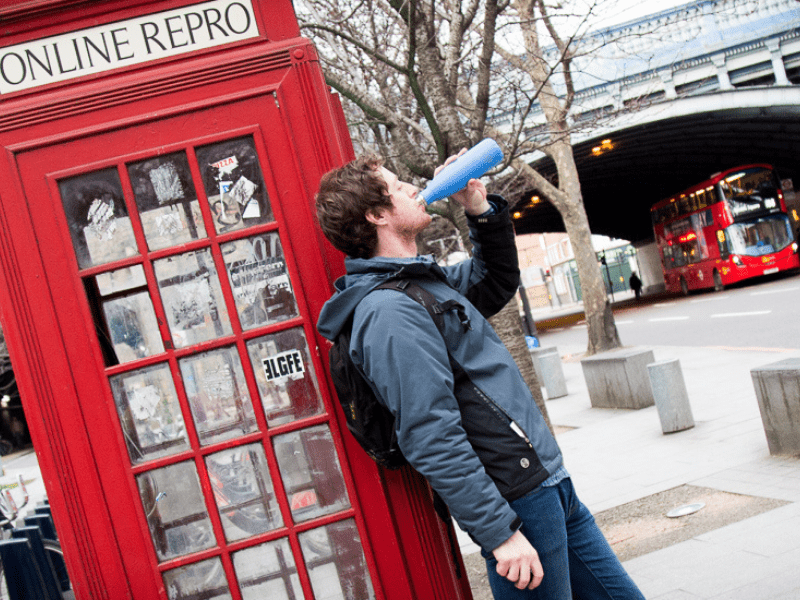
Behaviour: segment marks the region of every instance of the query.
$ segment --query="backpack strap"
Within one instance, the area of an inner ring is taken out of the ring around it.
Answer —
[[[427,290],[411,279],[397,278],[385,282],[375,287],[372,291],[379,289],[393,289],[404,293],[424,307],[431,316],[440,332],[444,334],[444,314],[455,309],[464,331],[471,330],[471,324],[463,305],[453,299],[440,302]]]

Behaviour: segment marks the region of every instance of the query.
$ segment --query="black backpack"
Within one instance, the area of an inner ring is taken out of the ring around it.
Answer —
[[[396,435],[393,416],[389,410],[377,400],[374,392],[359,369],[352,361],[349,352],[352,324],[352,316],[329,350],[329,364],[337,395],[343,408],[348,429],[371,458],[383,467],[394,469],[404,466],[407,462],[398,445]],[[401,278],[388,281],[373,289],[391,289],[402,292],[422,305],[432,317],[439,331],[443,333],[444,322],[443,314],[452,308],[456,308],[464,326],[469,326],[462,306],[453,299],[440,303],[426,290],[413,281]]]

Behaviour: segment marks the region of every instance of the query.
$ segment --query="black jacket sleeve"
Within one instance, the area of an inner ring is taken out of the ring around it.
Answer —
[[[513,225],[510,218],[508,203],[500,196],[490,195],[488,199],[495,207],[495,213],[487,216],[468,217],[471,238],[473,245],[473,270],[465,296],[487,319],[501,310],[518,290],[520,282],[520,274],[518,256]]]

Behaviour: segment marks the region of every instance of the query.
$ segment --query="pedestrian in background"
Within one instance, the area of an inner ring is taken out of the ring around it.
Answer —
[[[634,291],[636,300],[639,300],[641,295],[642,283],[640,279],[634,271],[629,278],[629,282],[630,288]]]

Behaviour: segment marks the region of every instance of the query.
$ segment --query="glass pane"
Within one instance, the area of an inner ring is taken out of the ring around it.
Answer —
[[[326,424],[274,437],[275,451],[283,482],[294,520],[300,522],[342,510],[350,506],[340,466],[330,431]]]
[[[283,522],[267,467],[267,461],[263,447],[259,443],[231,449],[210,455],[206,459],[206,464],[227,540],[232,541],[263,533],[282,526]]]
[[[184,462],[150,471],[137,476],[137,484],[158,560],[162,561],[213,547],[216,545],[210,519],[207,513],[194,462]]]
[[[183,359],[179,362],[188,399],[201,446],[222,441],[253,432],[257,429],[253,407],[247,388],[239,356],[234,348],[229,347],[203,353]]]
[[[130,458],[134,465],[189,449],[189,442],[170,370],[166,364],[160,364],[111,377],[110,381]]]
[[[112,345],[118,361],[122,363],[153,355],[164,351],[163,343],[158,327],[152,301],[148,292],[144,291],[127,295],[102,302],[103,311],[106,321]]]
[[[283,521],[267,467],[267,459],[263,446],[256,444],[221,451],[206,457],[206,466],[214,490],[214,494],[225,531],[225,538],[230,542],[282,527]]]
[[[305,532],[298,536],[316,600],[371,600],[375,597],[357,529],[354,520],[350,519]]]
[[[272,426],[322,413],[323,408],[303,331],[297,327],[286,331],[254,339],[247,344],[268,424]]]
[[[198,162],[203,178],[203,183],[209,204],[212,210],[216,231],[222,233],[272,221],[274,219],[252,136],[235,139],[197,148],[196,153]]]
[[[217,557],[164,572],[163,579],[169,600],[231,600],[232,597],[229,590],[221,560]]]
[[[303,595],[290,545],[285,538],[239,551],[233,554],[233,561],[243,600],[301,600]]]
[[[165,156],[152,158],[128,165],[128,172],[148,245],[151,250],[161,249],[205,237],[206,233],[185,151]]]
[[[153,263],[166,314],[175,347],[180,348],[220,337],[232,332],[213,258],[209,249],[204,249],[159,260]]]
[[[129,290],[146,286],[146,280],[144,270],[142,265],[133,265],[133,266],[99,274],[96,278],[99,292],[102,296],[106,296]]]
[[[297,316],[298,312],[282,251],[280,240],[277,232],[241,240],[222,245],[222,251],[234,295],[241,324],[244,330],[273,323]]]
[[[63,203],[78,264],[82,269],[139,254],[124,199],[118,171],[114,167],[66,179],[59,182],[59,188]]]

